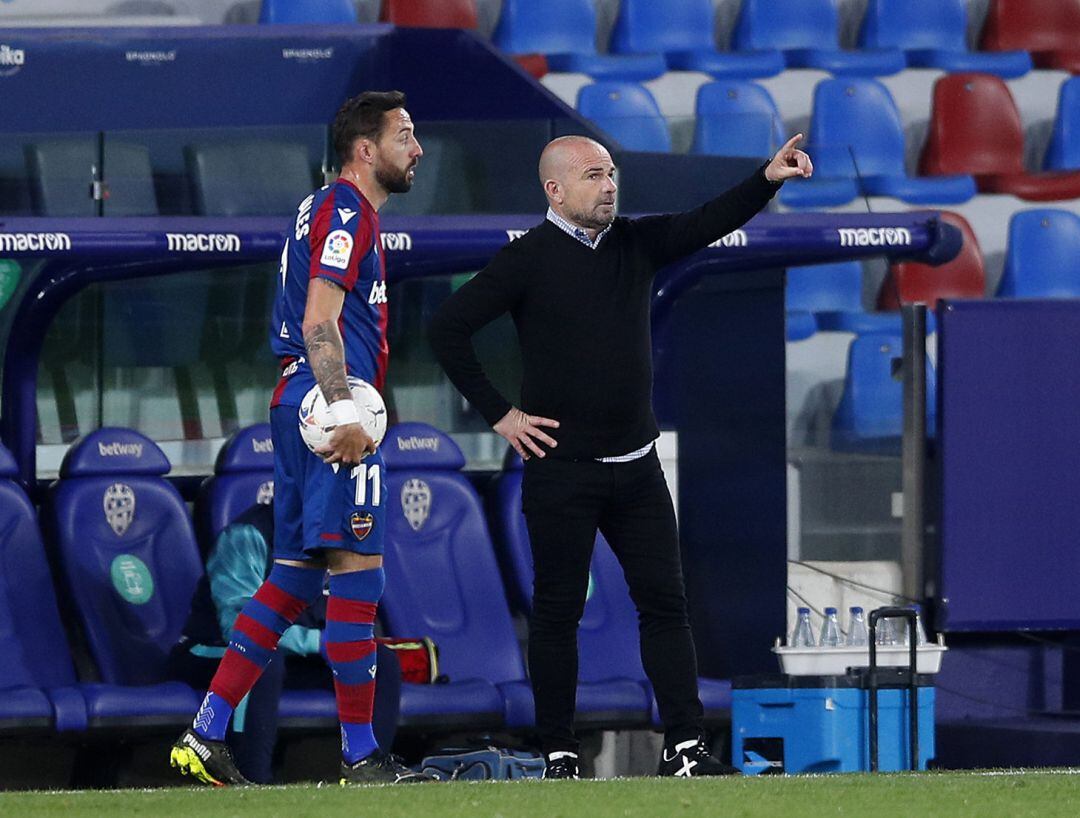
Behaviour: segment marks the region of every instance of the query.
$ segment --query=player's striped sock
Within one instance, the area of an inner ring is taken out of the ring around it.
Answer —
[[[281,635],[323,591],[325,571],[275,563],[270,574],[251,600],[245,605],[235,622],[228,647],[211,682],[208,693],[193,723],[194,731],[208,740],[223,740],[234,709],[255,684],[272,656]]]
[[[381,597],[385,582],[385,571],[381,568],[331,575],[325,635],[327,654],[333,670],[339,717],[342,731],[342,752],[345,762],[351,764],[366,757],[378,747],[371,726],[375,688],[376,656],[373,628],[378,602]]]

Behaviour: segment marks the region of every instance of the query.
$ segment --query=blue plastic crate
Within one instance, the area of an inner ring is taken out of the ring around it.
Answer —
[[[732,763],[745,774],[860,772],[869,771],[869,695],[858,676],[811,677],[770,676],[734,679],[732,695]],[[885,688],[878,691],[879,771],[910,770],[909,733],[909,691],[905,688]],[[924,769],[935,754],[934,733],[935,689],[920,676],[918,695],[919,769]]]

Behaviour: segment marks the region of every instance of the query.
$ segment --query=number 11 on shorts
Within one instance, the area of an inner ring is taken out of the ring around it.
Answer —
[[[362,463],[352,469],[350,476],[356,478],[355,497],[354,502],[356,506],[364,506],[368,504],[368,494],[367,483],[371,481],[371,506],[380,506],[381,494],[381,466],[375,463],[369,467]]]

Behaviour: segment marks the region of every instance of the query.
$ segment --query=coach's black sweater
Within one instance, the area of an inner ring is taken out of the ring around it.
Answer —
[[[511,409],[511,403],[495,389],[483,372],[472,345],[470,336],[508,310],[517,328],[524,363],[520,410],[560,421],[560,428],[546,431],[559,442],[550,455],[570,459],[621,455],[642,447],[659,435],[651,404],[652,376],[650,314],[653,275],[659,268],[704,247],[742,225],[765,206],[781,185],[768,182],[761,170],[717,198],[690,212],[633,219],[618,217],[595,250],[588,247],[547,220],[501,250],[484,269],[444,302],[429,325],[430,340],[437,358],[456,387],[492,426]]]

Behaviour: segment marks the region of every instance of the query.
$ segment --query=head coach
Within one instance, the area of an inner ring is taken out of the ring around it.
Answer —
[[[577,628],[585,605],[591,554],[597,530],[603,533],[623,567],[639,615],[642,662],[653,687],[666,734],[658,774],[692,776],[733,772],[713,757],[703,739],[695,653],[688,620],[674,507],[653,445],[659,433],[651,404],[652,377],[650,311],[653,277],[659,269],[710,244],[740,226],[763,208],[787,178],[811,176],[811,159],[796,147],[799,134],[750,177],[706,204],[688,212],[631,219],[615,216],[615,167],[607,150],[589,138],[567,135],[548,143],[539,160],[539,175],[549,206],[545,221],[502,249],[482,271],[444,302],[430,324],[430,339],[436,356],[457,389],[526,461],[522,492],[535,569],[533,611],[529,628],[528,664],[536,705],[536,722],[547,764],[547,778],[578,777],[578,743],[573,731],[577,673]],[[486,377],[474,351],[470,336],[505,312],[512,314],[522,350],[523,378],[519,409],[500,394]]]

